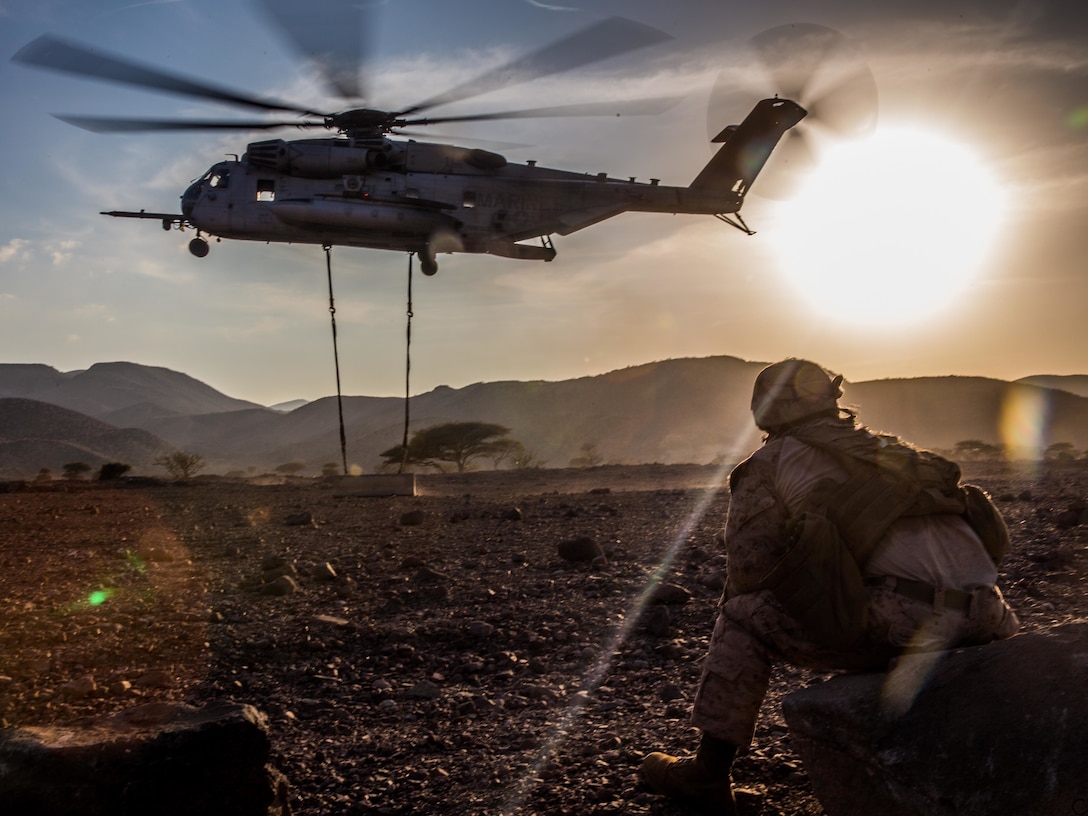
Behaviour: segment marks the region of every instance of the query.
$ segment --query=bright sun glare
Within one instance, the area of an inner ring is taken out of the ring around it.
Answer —
[[[976,155],[962,145],[932,133],[909,130],[883,130],[865,140],[841,144],[821,155],[819,165],[795,197],[783,206],[776,249],[784,272],[799,293],[817,309],[858,324],[905,323],[934,315],[966,290],[993,248],[1005,209],[1005,191]]]

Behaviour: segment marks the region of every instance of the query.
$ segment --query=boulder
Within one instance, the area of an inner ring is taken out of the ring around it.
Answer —
[[[163,816],[287,816],[287,780],[268,764],[270,746],[265,717],[252,706],[231,703],[213,704],[202,709],[166,703],[150,703],[75,727],[25,727],[0,730],[0,799],[4,812],[26,816],[124,816],[140,814]]]
[[[817,797],[828,816],[991,816],[1053,816],[1088,812],[1088,790],[1084,783],[1088,752],[1088,623],[1076,623],[983,646],[902,658],[887,674],[844,675],[788,695],[783,702],[784,715]]]
[[[592,562],[605,558],[605,552],[597,541],[587,536],[558,542],[557,549],[558,555],[564,560],[570,562]]]

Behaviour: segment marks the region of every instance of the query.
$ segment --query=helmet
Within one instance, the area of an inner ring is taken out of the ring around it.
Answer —
[[[792,358],[769,366],[759,373],[755,381],[751,406],[757,426],[763,430],[771,430],[788,425],[815,414],[837,409],[837,399],[842,396],[840,375],[833,377],[821,367],[809,361]]]

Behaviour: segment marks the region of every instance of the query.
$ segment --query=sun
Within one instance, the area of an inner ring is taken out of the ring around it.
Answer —
[[[776,252],[783,273],[802,297],[820,311],[857,324],[901,324],[933,316],[963,295],[993,250],[1005,210],[1006,191],[978,155],[960,143],[935,133],[919,130],[879,130],[867,139],[841,144],[821,155],[820,162],[793,199],[783,205],[776,223]]]

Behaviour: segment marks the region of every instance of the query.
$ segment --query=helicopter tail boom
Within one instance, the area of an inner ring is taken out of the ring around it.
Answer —
[[[771,98],[760,101],[739,126],[727,128],[713,141],[725,143],[690,185],[690,189],[720,192],[730,191],[744,197],[783,135],[807,115],[807,111],[796,103],[787,99]]]

